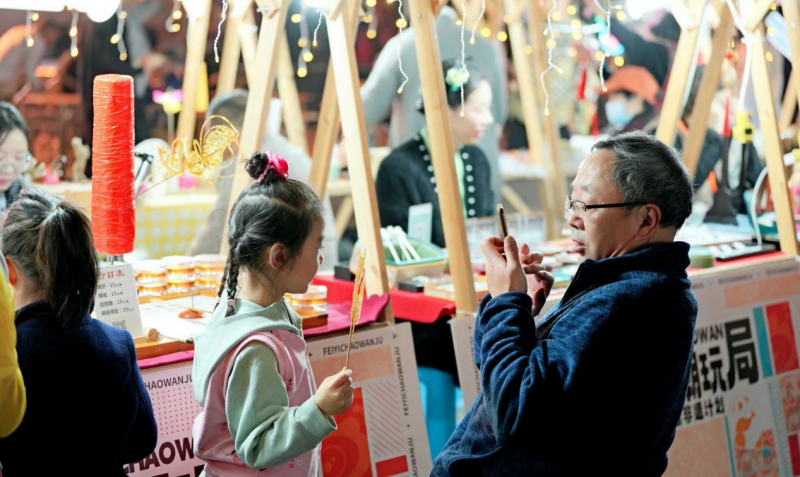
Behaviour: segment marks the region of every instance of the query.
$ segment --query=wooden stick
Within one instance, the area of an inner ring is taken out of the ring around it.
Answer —
[[[794,66],[790,79],[791,87],[795,101],[800,101],[800,70],[800,40],[800,6],[796,0],[792,1],[783,1],[783,14],[786,22],[787,30]],[[788,108],[790,111],[787,126],[791,123],[791,117],[794,110],[794,104]],[[790,96],[788,90],[786,96]]]
[[[356,223],[362,248],[371,251],[367,259],[365,280],[367,289],[370,294],[384,294],[390,291],[386,272],[384,251],[380,234],[380,218],[378,212],[376,192],[371,170],[367,145],[367,137],[354,48],[354,36],[347,13],[342,13],[340,7],[338,15],[336,10],[329,16],[327,24],[337,94],[340,108],[351,181],[353,185],[353,199],[355,206]],[[391,307],[387,307],[385,315],[386,321],[394,323]],[[353,9],[352,3],[359,0],[342,0]],[[348,8],[344,8],[345,12],[353,11]]]
[[[544,131],[550,152],[549,158],[542,157],[537,163],[545,168],[548,172],[548,178],[539,184],[540,191],[548,195],[549,200],[541,202],[547,205],[545,211],[548,229],[548,238],[553,239],[559,239],[564,218],[560,205],[565,195],[565,179],[561,172],[559,157],[559,143],[560,133],[555,121],[555,116],[551,109],[551,114],[543,116]],[[545,15],[538,0],[529,0],[530,19],[529,30],[530,41],[534,50],[533,61],[533,79],[535,83],[525,88],[532,87],[538,94],[538,106],[543,109],[545,101],[544,91],[541,87],[541,74],[548,68],[545,37],[537,33],[544,20]],[[520,35],[516,35],[508,40],[512,42],[512,54],[515,58],[515,70],[518,71],[516,57],[520,56],[523,62],[530,63],[524,52],[524,43],[520,44]],[[531,115],[536,116],[536,125],[542,126],[538,123],[538,115],[539,109],[535,109],[537,105],[532,105],[533,109],[525,115],[526,129]],[[519,0],[505,0],[509,4],[517,3],[519,9],[524,9],[525,4]],[[545,83],[550,92],[550,78],[546,75]],[[506,10],[511,12],[511,5],[507,5]],[[521,14],[516,19],[521,25]],[[520,85],[520,95],[522,96],[523,85]],[[550,104],[555,105],[552,96]],[[558,74],[555,70],[549,74]],[[541,153],[543,148],[539,147]]]
[[[446,101],[444,79],[435,26],[434,5],[430,0],[410,0],[410,9],[413,20],[413,35],[415,44],[427,126],[430,140],[430,152],[434,170],[442,219],[450,266],[455,292],[456,310],[472,312],[477,311],[477,300],[466,233],[465,221],[462,202],[455,168],[453,143],[447,114],[448,106]]]
[[[312,154],[312,167],[309,180],[311,186],[320,198],[325,197],[328,179],[333,149],[336,143],[339,131],[339,107],[336,95],[335,75],[333,71],[332,58],[329,62],[325,81]],[[350,27],[353,31],[353,47],[355,44],[355,34],[357,30],[359,5],[352,2],[349,13],[351,21]]]
[[[239,30],[242,18],[228,14],[225,25],[225,30],[223,46],[219,68],[217,88],[215,93],[218,95],[233,90],[235,87],[238,74],[241,49],[241,43],[239,35]],[[232,2],[228,0],[230,4],[229,9],[234,10]]]
[[[256,64],[256,54],[258,39],[258,34],[256,29],[253,10],[250,7],[246,12],[241,22],[241,27],[239,31],[240,36],[241,48],[246,78],[249,86],[253,84],[253,77]]]
[[[750,31],[754,30],[760,26],[765,17],[770,10],[771,5],[776,2],[773,0],[758,0],[749,10],[749,15],[745,20],[743,18],[744,28]],[[789,0],[782,3],[787,4],[792,3],[792,0]],[[784,17],[785,13],[786,5],[784,5]],[[743,13],[746,10],[742,9]],[[788,17],[787,19],[787,25],[788,23]],[[796,2],[795,7],[796,9]]]
[[[684,105],[686,87],[690,80],[690,75],[694,68],[699,44],[697,40],[701,30],[700,26],[704,21],[706,0],[690,0],[689,11],[694,20],[692,29],[682,31],[680,37],[672,68],[656,133],[656,138],[670,147],[674,145],[676,130]]]
[[[707,125],[712,102],[718,89],[720,74],[728,49],[728,43],[734,30],[732,12],[723,4],[719,25],[713,36],[711,55],[705,69],[697,95],[689,126],[689,134],[682,152],[682,156],[687,168],[691,174],[695,174],[701,151],[707,132]]]
[[[279,96],[282,104],[283,120],[286,130],[287,136],[291,143],[300,148],[307,153],[308,149],[308,139],[306,135],[305,123],[295,80],[295,75],[294,68],[290,52],[289,41],[285,31],[281,43],[279,55],[279,64],[277,80]]]
[[[750,35],[752,40],[750,44],[752,65],[751,70],[751,76],[755,93],[759,120],[767,162],[769,183],[773,201],[780,241],[781,251],[788,256],[797,256],[799,251],[790,199],[790,193],[787,183],[787,176],[783,160],[783,155],[770,83],[769,71],[765,55],[764,43],[765,39],[763,33],[760,28]]]
[[[190,19],[187,34],[189,38],[187,49],[184,77],[182,86],[183,98],[181,112],[179,116],[177,131],[177,137],[182,138],[195,139],[197,86],[200,69],[205,56],[211,6],[211,0],[202,0],[203,14],[195,19]]]
[[[798,104],[797,88],[795,87],[796,77],[796,70],[793,69],[787,84],[781,110],[781,117],[779,123],[780,132],[782,132],[791,126],[794,112]]]
[[[258,38],[257,55],[261,60],[256,62],[254,75],[251,79],[248,100],[245,112],[245,120],[241,134],[240,145],[241,157],[244,162],[255,152],[260,150],[263,138],[269,106],[274,84],[278,55],[278,47],[284,33],[284,28],[288,7],[288,2],[279,0],[257,0],[258,7],[263,9],[261,28],[261,33]],[[232,208],[244,188],[253,181],[240,164],[236,169],[233,181],[228,210]],[[226,255],[229,249],[228,236],[228,223],[226,220],[222,236],[221,252]]]

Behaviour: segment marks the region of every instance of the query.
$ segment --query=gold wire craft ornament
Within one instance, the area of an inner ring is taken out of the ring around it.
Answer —
[[[195,177],[200,177],[207,171],[225,161],[225,150],[230,151],[231,155],[236,154],[231,146],[235,144],[238,150],[239,131],[229,120],[221,116],[215,115],[208,118],[201,128],[200,140],[195,139],[191,143],[185,138],[178,138],[174,140],[169,151],[159,147],[160,164],[167,169],[170,177],[188,172]],[[217,124],[209,127],[210,123],[215,119],[222,120],[226,124]]]
[[[353,340],[355,329],[360,319],[365,291],[365,268],[366,250],[363,250],[359,258],[356,273],[351,309],[351,317],[349,338],[346,358],[345,369],[348,369],[349,363],[349,358]]]

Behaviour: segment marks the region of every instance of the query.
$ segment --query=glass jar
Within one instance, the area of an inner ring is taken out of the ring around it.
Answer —
[[[160,298],[167,294],[167,287],[166,283],[154,283],[152,284],[146,284],[142,285],[137,288],[138,296],[140,299],[145,298]]]
[[[167,293],[171,295],[178,294],[190,293],[194,291],[195,282],[192,278],[190,281],[183,278],[169,278],[167,285]]]
[[[286,294],[286,297],[294,308],[306,306],[307,307],[324,306],[327,302],[327,287],[323,286],[311,285],[306,293],[302,294]]]
[[[137,287],[148,286],[166,286],[167,278],[167,270],[165,266],[161,261],[155,260],[148,260],[146,261],[137,262],[132,264],[134,271],[136,283]]]
[[[196,262],[194,257],[180,256],[170,256],[162,259],[167,268],[167,276],[170,281],[177,280],[194,281],[195,277],[195,268]]]

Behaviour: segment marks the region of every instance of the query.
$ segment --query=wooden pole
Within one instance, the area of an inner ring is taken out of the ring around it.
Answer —
[[[781,110],[781,117],[779,123],[779,127],[781,132],[788,128],[792,125],[793,114],[798,104],[798,99],[797,90],[795,87],[795,82],[797,81],[796,74],[797,74],[796,70],[792,70],[786,88]]]
[[[182,87],[183,97],[182,106],[177,128],[177,138],[195,139],[197,86],[201,65],[205,56],[211,6],[211,0],[197,0],[202,2],[202,12],[198,17],[190,19],[187,33],[188,37],[185,69]]]
[[[216,91],[217,95],[233,90],[235,87],[238,74],[240,56],[241,52],[241,43],[239,35],[239,30],[242,18],[230,14],[226,20],[223,47],[219,68],[218,81]],[[228,7],[232,10],[233,6]]]
[[[550,204],[546,211],[549,239],[559,239],[564,216],[561,210],[561,204],[565,195],[565,179],[561,172],[559,154],[559,141],[560,135],[552,109],[550,108],[550,113],[543,116],[544,131],[550,152],[549,159],[543,156],[541,161],[548,172],[548,179],[545,183],[545,188],[539,188],[550,196],[550,201],[542,204]],[[538,94],[539,105],[543,108],[545,101],[545,93],[541,85],[541,75],[548,67],[545,36],[537,33],[544,21],[543,12],[539,0],[529,0],[529,29],[530,41],[534,51],[533,60],[533,88]],[[522,61],[531,62],[524,53],[524,44],[517,44],[519,55],[514,55],[514,46],[512,42],[512,56],[519,56]],[[548,90],[552,92],[550,79],[546,74],[544,82]],[[524,10],[525,3],[518,0],[507,0],[507,3],[519,2],[519,9]],[[555,104],[551,96],[550,106]],[[551,70],[551,75],[559,72]],[[520,13],[518,21],[522,22]],[[535,115],[538,120],[538,109]],[[511,12],[508,5],[506,11]],[[526,116],[526,130],[528,120]]]
[[[704,19],[706,0],[690,0],[689,13],[692,17],[693,22],[690,29],[682,31],[680,37],[672,68],[656,133],[656,138],[669,146],[673,146],[678,122],[681,118],[681,114],[684,104],[684,95],[690,74],[693,68],[698,48],[698,38]]]
[[[444,80],[435,26],[434,6],[430,0],[410,0],[410,9],[413,20],[413,32],[415,44],[427,126],[429,132],[431,154],[438,191],[438,195],[449,258],[452,279],[454,286],[457,311],[476,312],[478,303],[474,287],[474,282],[466,234],[465,221],[453,157],[454,150],[447,112],[448,108],[445,97]]]
[[[279,96],[282,104],[283,120],[286,130],[287,136],[291,143],[300,148],[307,153],[308,149],[308,140],[306,134],[305,122],[294,76],[295,76],[294,68],[290,52],[289,41],[285,32],[280,46],[278,75],[277,79]]]
[[[718,89],[719,80],[723,63],[727,54],[728,44],[734,30],[732,14],[725,4],[720,15],[720,22],[713,36],[711,55],[705,69],[697,95],[695,105],[689,123],[689,134],[682,152],[682,156],[687,168],[691,174],[695,174],[701,151],[707,131],[707,125],[712,102]]]
[[[274,0],[256,0],[262,15],[261,32],[259,36],[256,55],[259,60],[255,65],[254,75],[251,79],[244,123],[241,134],[240,143],[241,159],[246,160],[255,152],[260,150],[264,134],[266,119],[272,94],[277,66],[279,42],[283,41],[286,16],[288,8],[288,1]],[[237,166],[234,176],[228,210],[232,208],[244,188],[253,181],[242,166]],[[228,222],[226,221],[222,241],[222,253],[226,255],[229,249],[228,238]]]
[[[800,101],[800,6],[796,0],[783,1],[783,14],[786,22],[787,30],[793,63],[793,70],[791,74],[790,81],[791,87],[795,101]],[[788,122],[791,125],[791,117],[794,110],[794,104],[788,108],[790,110]],[[788,90],[786,96],[790,96]]]
[[[323,92],[312,155],[312,162],[313,166],[310,175],[310,184],[320,198],[324,197],[326,192],[332,154],[339,132],[339,109],[332,59],[329,60]],[[353,45],[354,47],[357,31],[359,6],[353,1],[350,12]]]
[[[769,181],[776,217],[781,249],[784,254],[791,256],[797,256],[799,251],[787,180],[786,170],[784,164],[782,147],[778,127],[774,102],[771,90],[768,65],[766,60],[764,44],[765,38],[760,24],[757,29],[750,33],[751,65],[751,76],[755,93],[759,122],[763,139],[767,165]],[[746,7],[742,11],[749,11]]]
[[[351,181],[354,185],[352,192],[355,209],[356,223],[362,248],[367,249],[367,261],[365,269],[366,290],[370,294],[384,294],[390,291],[386,274],[384,250],[380,233],[380,220],[375,189],[368,152],[367,135],[360,92],[360,86],[354,48],[354,36],[347,13],[350,9],[340,4],[329,15],[327,24],[333,69],[347,152]],[[389,305],[386,310],[386,321],[395,322]],[[339,0],[350,6],[359,0]]]
[[[253,9],[248,9],[242,19],[239,34],[240,34],[241,48],[246,78],[249,86],[253,84],[253,78],[256,62],[256,54],[258,39],[258,35],[255,23]]]

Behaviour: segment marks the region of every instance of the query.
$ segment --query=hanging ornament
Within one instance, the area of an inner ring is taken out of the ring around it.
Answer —
[[[407,83],[409,79],[403,68],[401,54],[401,41],[396,41],[397,47],[396,49],[399,69],[404,78],[404,80],[400,86],[397,91],[398,94],[402,94],[404,87]],[[402,22],[398,24],[399,30],[398,36],[403,35],[404,27],[407,23],[402,11],[402,7],[403,3],[402,0],[398,0],[398,13]]]
[[[555,42],[552,21],[552,17],[557,7],[556,0],[552,0],[552,6],[548,13],[547,20],[549,39],[547,43],[548,49],[548,67],[541,74],[540,79],[545,98],[544,112],[545,116],[550,116],[549,103],[549,94],[545,77],[550,71],[554,69],[560,73],[564,72],[560,68],[553,63],[552,58],[555,47]]]
[[[218,43],[221,33],[222,26],[226,19],[227,9],[228,11],[228,5],[227,0],[222,0],[223,5],[222,10],[220,22],[218,24],[218,29],[217,34],[214,41],[214,47],[215,59],[218,64],[220,60],[218,49]]]

